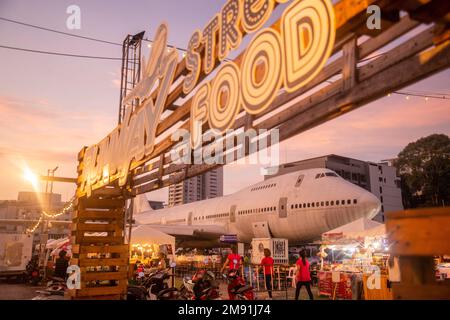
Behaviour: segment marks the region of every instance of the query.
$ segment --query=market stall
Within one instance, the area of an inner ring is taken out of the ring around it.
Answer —
[[[328,296],[332,299],[364,299],[368,300],[377,299],[391,299],[391,293],[388,280],[388,272],[389,246],[386,239],[385,225],[372,221],[359,219],[352,223],[326,233],[322,235],[320,254],[321,260],[321,269],[318,275],[319,281],[319,291],[321,295]]]
[[[141,225],[132,229],[131,237],[130,256],[130,263],[134,264],[137,260],[142,263],[151,265],[154,260],[158,259],[158,255],[160,252],[164,253],[167,259],[174,260],[175,244],[175,237],[172,236],[155,229],[148,225]]]

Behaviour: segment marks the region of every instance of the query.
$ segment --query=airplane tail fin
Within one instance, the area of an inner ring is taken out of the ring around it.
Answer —
[[[153,210],[150,205],[145,195],[146,194],[140,194],[135,197],[133,204],[133,214],[140,214],[140,213]]]

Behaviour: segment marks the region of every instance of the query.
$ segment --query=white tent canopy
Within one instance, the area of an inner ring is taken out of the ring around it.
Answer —
[[[145,243],[162,245],[165,244],[171,244],[174,251],[175,245],[175,237],[172,236],[155,229],[148,225],[141,225],[132,229],[131,238],[131,244],[143,244]]]
[[[332,235],[342,234],[342,238],[352,239],[368,237],[380,237],[386,234],[385,224],[380,223],[372,220],[361,218],[350,223],[327,232],[322,235],[322,238]]]

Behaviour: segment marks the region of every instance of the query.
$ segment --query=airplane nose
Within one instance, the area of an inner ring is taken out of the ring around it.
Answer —
[[[363,210],[364,217],[367,219],[371,219],[376,216],[379,212],[381,208],[381,203],[377,197],[371,193],[370,192],[366,192],[358,198],[359,202]]]

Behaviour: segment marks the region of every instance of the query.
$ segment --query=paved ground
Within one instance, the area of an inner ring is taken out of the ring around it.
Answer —
[[[4,281],[0,281],[0,300],[29,300],[36,296],[36,291],[42,289],[43,287],[27,285],[27,284],[12,283],[8,283]],[[295,288],[289,288],[287,292],[285,291],[273,291],[273,299],[276,300],[293,300],[295,296]],[[225,283],[221,283],[220,287],[220,291],[223,299],[227,299],[228,297],[226,285]],[[263,300],[268,298],[267,292],[256,292],[257,298]],[[312,291],[315,299],[319,300],[322,299],[327,299],[318,296],[317,288],[313,286]],[[302,288],[300,299],[305,300],[309,299],[305,288]]]
[[[288,288],[288,290],[283,290],[279,291],[277,290],[272,292],[273,300],[295,300],[295,288]],[[228,299],[227,287],[226,283],[220,283],[220,290],[222,299]],[[264,300],[268,298],[268,293],[265,291],[256,291],[256,295],[258,300]],[[329,299],[326,297],[319,297],[318,292],[318,287],[313,287],[311,288],[313,295],[314,299],[320,300]],[[309,300],[309,297],[305,288],[303,287],[301,290],[299,300]]]
[[[34,286],[23,284],[12,283],[8,283],[4,281],[0,281],[0,300],[29,300],[37,295],[35,292],[43,287]]]

